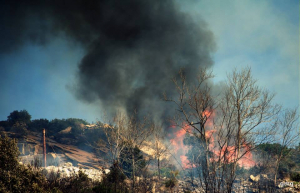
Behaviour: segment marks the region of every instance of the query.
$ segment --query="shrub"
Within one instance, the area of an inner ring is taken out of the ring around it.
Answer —
[[[17,135],[15,136],[22,137],[23,137],[27,135],[28,134],[27,125],[25,123],[21,122],[17,122],[11,127],[10,131],[15,133]]]
[[[290,178],[293,182],[294,181],[300,182],[300,173],[294,172],[292,174],[291,172]]]
[[[0,163],[0,192],[45,192],[46,188],[45,189],[46,182],[45,178],[38,172],[34,172],[30,166],[20,165],[18,161],[19,150],[15,141],[11,139],[6,136],[2,137],[0,135],[0,158],[1,156]]]
[[[172,171],[171,173],[172,177],[168,180],[165,182],[165,186],[171,190],[176,186],[177,182],[176,176],[180,175],[179,174],[179,171],[175,170],[177,171]]]
[[[171,188],[175,187],[176,183],[177,182],[175,178],[172,178],[170,179],[165,182],[165,186],[168,188],[173,189]]]
[[[121,170],[119,166],[118,162],[115,162],[111,168],[109,173],[102,178],[104,179],[100,182],[95,186],[94,186],[92,190],[95,192],[117,193],[125,193],[129,192],[125,182],[124,181],[126,177]]]

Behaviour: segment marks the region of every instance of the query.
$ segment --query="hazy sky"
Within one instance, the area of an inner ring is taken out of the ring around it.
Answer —
[[[275,101],[287,107],[294,107],[299,105],[299,1],[293,1],[289,0],[287,1],[196,1],[183,7],[183,10],[189,12],[196,19],[202,16],[214,33],[217,44],[217,51],[214,56],[215,65],[213,69],[216,76],[216,81],[223,80],[226,76],[226,72],[232,71],[235,67],[240,68],[248,65],[252,68],[254,77],[258,80],[258,84],[276,93]]]
[[[209,29],[213,32],[217,46],[217,51],[213,54],[214,64],[212,70],[216,76],[215,83],[224,80],[227,72],[231,72],[235,67],[240,68],[248,66],[252,68],[254,77],[258,80],[258,84],[276,93],[275,101],[287,107],[294,107],[299,105],[299,0],[275,1],[262,1],[258,0],[240,1],[199,1],[195,0],[187,1],[177,0],[181,10],[187,13],[197,22],[203,20],[207,23]],[[70,43],[61,37],[57,37],[48,44],[42,46],[34,45],[29,43],[25,44],[18,50],[0,55],[0,120],[6,120],[11,111],[25,109],[31,114],[33,119],[44,118],[50,119],[59,118],[81,118],[91,122],[101,118],[101,114],[105,109],[99,108],[100,104],[88,104],[77,100],[69,89],[76,80],[77,66],[86,52],[79,45]]]

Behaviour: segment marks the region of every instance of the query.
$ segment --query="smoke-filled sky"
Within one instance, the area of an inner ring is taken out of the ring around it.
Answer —
[[[194,77],[196,70],[199,66],[207,67],[213,70],[216,77],[214,83],[217,84],[226,78],[226,72],[231,72],[235,67],[239,68],[250,66],[259,85],[277,93],[275,101],[287,107],[299,106],[299,0],[281,1],[192,1],[142,1],[138,0],[108,1],[78,1],[30,1],[30,3],[14,1],[1,1],[0,20],[1,29],[0,34],[0,120],[5,120],[11,111],[26,109],[31,114],[33,119],[42,118],[52,119],[57,118],[83,118],[90,122],[100,119],[103,112],[128,111],[135,109],[146,109],[153,113],[157,112],[158,116],[167,113],[159,99],[163,90],[173,95],[173,88],[169,86],[171,76],[182,67],[186,68],[188,77]]]

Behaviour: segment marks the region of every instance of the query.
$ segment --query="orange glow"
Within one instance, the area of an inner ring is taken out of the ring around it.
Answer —
[[[221,159],[222,162],[229,163],[233,162],[236,158],[236,156],[237,150],[235,146],[225,146],[221,149],[223,150],[213,149],[212,151],[215,155],[215,160],[220,159]],[[253,159],[252,154],[249,150],[250,147],[243,145],[241,150],[241,154],[242,153],[246,153],[245,154],[241,159],[239,159],[237,163],[242,167],[249,169],[250,168],[254,166],[255,166],[255,162]],[[247,153],[244,152],[247,151],[249,152],[245,152]]]
[[[233,146],[224,146],[221,150],[215,149],[211,150],[214,152],[215,156],[215,160],[220,159],[221,159],[222,162],[230,163],[231,162],[234,160],[235,153],[236,151],[235,152],[235,147]]]
[[[216,131],[213,127],[214,126],[213,119],[215,116],[215,111],[203,111],[203,116],[207,119],[205,124],[207,131],[206,129],[205,135],[206,139],[209,139],[209,149],[214,153],[214,157],[211,161],[215,160],[216,162],[220,157],[222,162],[231,163],[236,159],[236,146],[224,146],[222,149],[216,148],[216,143],[215,139],[217,136],[215,135]],[[191,168],[192,166],[186,156],[186,154],[190,147],[183,144],[185,136],[187,132],[191,132],[192,127],[187,124],[183,123],[181,128],[178,130],[174,124],[169,127],[177,131],[171,133],[173,133],[174,138],[170,140],[171,143],[175,152],[176,156],[180,158],[183,169]],[[238,159],[238,164],[242,167],[249,168],[255,166],[255,162],[253,161],[253,157],[250,151],[250,147],[244,144],[241,149],[241,154],[248,151],[239,161]]]
[[[209,127],[213,127],[213,118],[215,117],[215,113],[216,112],[207,110],[203,112],[202,115],[204,118],[205,116],[207,120],[206,121],[205,125]]]
[[[180,158],[183,168],[187,168],[190,167],[189,164],[189,162],[186,156],[184,155],[188,152],[189,148],[188,146],[184,145],[183,141],[185,137],[185,134],[191,130],[189,125],[185,124],[183,127],[178,130],[174,132],[174,138],[170,140],[170,141],[172,145],[174,150],[177,157]],[[176,127],[171,126],[171,128],[176,129]]]
[[[182,165],[182,166],[184,169],[191,168],[192,168],[192,166],[187,158],[187,156],[183,155],[181,155],[180,158]]]
[[[246,150],[244,151],[248,151],[238,162],[239,165],[244,167],[248,169],[256,165],[255,161],[253,160],[253,156],[250,150],[252,148],[249,145],[245,144],[242,145],[242,147]]]
[[[191,132],[192,131],[192,127],[190,125],[183,123],[181,128],[173,133],[174,134],[174,138],[170,140],[171,143],[175,152],[176,156],[180,158],[182,166],[184,169],[192,167],[189,161],[186,156],[185,156],[188,151],[190,147],[185,145],[184,145],[183,141],[187,132]],[[206,117],[206,126],[211,127],[213,126],[213,122],[212,120],[214,116],[214,112],[212,111],[204,111],[203,114],[204,117]],[[206,132],[206,137],[211,138],[211,143],[213,146],[213,138],[212,136],[215,131],[216,130],[211,130]],[[174,129],[175,130],[177,129],[175,125],[176,124],[171,124],[170,128]]]
[[[217,131],[215,130],[208,130],[210,131],[206,131],[205,134],[206,138],[211,138],[213,141],[213,133]]]

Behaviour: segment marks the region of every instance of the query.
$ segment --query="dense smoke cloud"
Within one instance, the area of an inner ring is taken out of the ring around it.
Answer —
[[[160,116],[168,111],[164,106],[160,98],[163,92],[173,95],[175,91],[170,79],[178,72],[180,68],[184,68],[188,79],[195,79],[198,67],[209,67],[213,64],[211,54],[214,49],[213,35],[208,29],[204,21],[194,21],[187,15],[179,11],[174,1],[166,0],[149,1],[143,0],[93,0],[89,1],[79,0],[66,1],[56,0],[46,1],[7,1],[1,2],[0,20],[2,28],[0,35],[1,40],[0,53],[6,53],[12,51],[29,41],[39,44],[45,44],[56,36],[63,36],[72,42],[76,42],[85,49],[86,53],[79,65],[78,80],[74,88],[74,92],[79,99],[88,102],[95,102],[100,100],[107,111],[111,112],[120,109],[130,112],[134,110],[151,113]]]

